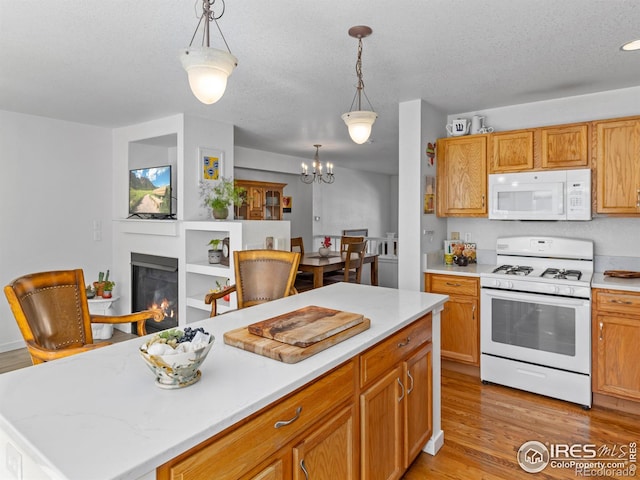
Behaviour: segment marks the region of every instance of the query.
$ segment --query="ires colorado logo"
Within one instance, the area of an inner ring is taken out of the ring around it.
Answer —
[[[611,476],[618,477],[632,477],[636,475],[637,447],[637,442],[620,445],[604,445],[598,446],[594,444],[568,444],[556,443],[546,444],[536,441],[527,441],[519,449],[517,455],[518,462],[522,469],[529,473],[539,473],[547,467],[563,469],[573,469],[576,476],[593,477]]]

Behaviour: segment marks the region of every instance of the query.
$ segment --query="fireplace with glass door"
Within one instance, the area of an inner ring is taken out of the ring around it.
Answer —
[[[147,320],[146,325],[147,333],[153,333],[178,326],[178,260],[174,258],[131,252],[132,296],[132,312],[155,308],[162,308],[165,318],[160,323],[152,320]],[[137,333],[135,324],[132,324],[133,333]]]

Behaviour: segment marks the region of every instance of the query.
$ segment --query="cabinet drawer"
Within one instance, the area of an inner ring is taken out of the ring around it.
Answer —
[[[595,295],[596,307],[598,311],[606,311],[634,315],[640,315],[640,294],[630,292],[610,291],[604,291],[596,290]]]
[[[375,346],[360,355],[360,386],[363,387],[404,359],[417,347],[431,340],[432,336],[432,315],[430,313],[423,317],[393,335],[378,345]]]
[[[474,296],[478,296],[479,282],[478,278],[474,278],[452,275],[431,274],[430,277],[429,291],[432,293],[449,294]]]
[[[238,427],[232,427],[229,433],[216,439],[206,441],[157,469],[158,479],[202,480],[212,478],[213,473],[216,480],[235,479],[248,471],[302,432],[313,423],[330,414],[334,408],[354,395],[356,367],[354,359],[341,367],[274,405]],[[282,422],[277,428],[278,422]]]

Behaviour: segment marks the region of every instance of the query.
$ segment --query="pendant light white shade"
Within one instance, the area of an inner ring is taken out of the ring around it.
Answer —
[[[351,112],[345,113],[341,116],[348,128],[348,131],[351,138],[356,144],[363,144],[368,140],[371,134],[372,126],[377,118],[377,114],[372,111],[349,111]]]
[[[193,93],[199,101],[205,104],[212,104],[218,101],[223,95],[225,91],[228,77],[230,76],[237,65],[237,58],[230,53],[218,49],[207,47],[195,47],[191,46],[181,54],[181,60],[183,67],[187,72],[190,86]]]

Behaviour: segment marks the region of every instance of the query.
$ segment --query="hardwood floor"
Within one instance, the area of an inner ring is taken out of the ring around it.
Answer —
[[[516,456],[519,448],[525,441],[536,440],[548,446],[552,444],[594,444],[598,449],[603,446],[619,449],[633,442],[640,443],[640,416],[622,413],[597,406],[588,411],[577,405],[496,385],[482,385],[478,378],[444,369],[442,373],[442,427],[445,433],[445,444],[435,457],[422,452],[403,478],[407,480],[437,479],[458,480],[551,479],[574,480],[579,477],[573,469],[546,467],[542,472],[535,474],[526,473],[518,464]],[[0,354],[0,373],[32,365],[25,348]],[[601,476],[592,474],[592,478],[627,479],[636,475],[635,469],[634,474]],[[115,330],[113,341],[121,341],[132,337]]]
[[[571,468],[552,468],[549,464],[542,472],[535,474],[527,473],[519,466],[516,455],[523,442],[536,440],[546,445],[555,444],[595,444],[599,450],[602,446],[625,448],[632,442],[640,444],[640,416],[622,413],[600,407],[584,410],[581,406],[497,385],[482,385],[478,378],[447,370],[442,370],[442,427],[445,434],[445,444],[435,457],[422,452],[404,476],[405,480],[436,478],[467,480],[478,479],[490,480],[527,478],[532,479],[575,479],[580,476]],[[592,478],[616,478],[627,479],[637,474],[633,463],[633,471],[617,475],[592,475]],[[628,450],[625,459],[629,458]]]
[[[22,348],[6,352],[0,354],[0,374],[7,372],[30,366],[32,365],[31,358],[26,348]],[[96,340],[93,342],[98,343],[104,341],[114,343],[137,337],[134,335],[125,333],[114,328],[114,332],[112,338],[108,340]]]

